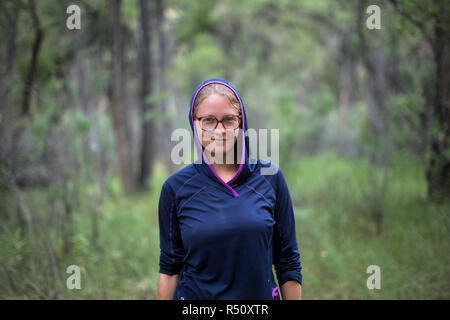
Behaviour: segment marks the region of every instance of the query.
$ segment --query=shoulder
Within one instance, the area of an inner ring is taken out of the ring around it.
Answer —
[[[251,159],[256,163],[256,168],[254,172],[255,175],[259,176],[270,184],[276,194],[282,191],[286,186],[286,182],[281,168],[275,163],[269,160],[262,159],[258,158]]]
[[[162,188],[162,192],[168,192],[173,195],[177,195],[184,186],[186,184],[200,174],[198,172],[195,168],[193,164],[190,164],[172,174],[167,178],[163,184]]]

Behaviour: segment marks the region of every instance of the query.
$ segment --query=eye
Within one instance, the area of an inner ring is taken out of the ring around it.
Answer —
[[[208,123],[213,123],[215,122],[215,118],[211,117],[206,117],[208,118],[205,118],[204,117],[203,122]]]
[[[230,128],[234,128],[233,129],[237,126],[239,122],[239,118],[235,116],[226,116],[223,120],[224,125]]]

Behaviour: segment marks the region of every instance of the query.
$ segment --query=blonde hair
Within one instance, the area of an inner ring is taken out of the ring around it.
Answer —
[[[199,104],[205,100],[209,95],[216,94],[221,95],[229,99],[231,104],[239,113],[241,116],[241,107],[238,99],[232,90],[225,85],[218,83],[212,83],[205,86],[198,92],[194,102],[193,111],[193,116],[196,116]]]

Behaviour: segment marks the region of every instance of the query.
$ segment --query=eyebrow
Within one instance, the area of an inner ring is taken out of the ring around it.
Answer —
[[[197,118],[201,118],[209,116],[213,117],[217,119],[217,117],[214,117],[216,116],[209,114],[208,114],[201,116],[197,116]],[[224,115],[224,117],[231,116],[241,116],[238,114],[228,114]]]

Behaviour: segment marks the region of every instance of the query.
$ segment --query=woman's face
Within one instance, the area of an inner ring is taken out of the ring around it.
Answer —
[[[220,157],[226,154],[232,149],[237,139],[240,128],[234,129],[225,129],[221,122],[218,123],[216,129],[212,131],[203,131],[200,126],[200,120],[195,120],[196,131],[206,152],[213,156]],[[213,94],[209,96],[199,104],[197,109],[196,118],[200,118],[206,116],[213,116],[220,121],[226,116],[231,115],[239,116],[239,112],[232,105],[228,98],[217,94]],[[232,157],[230,161],[234,161]],[[220,158],[221,161],[224,161]]]

